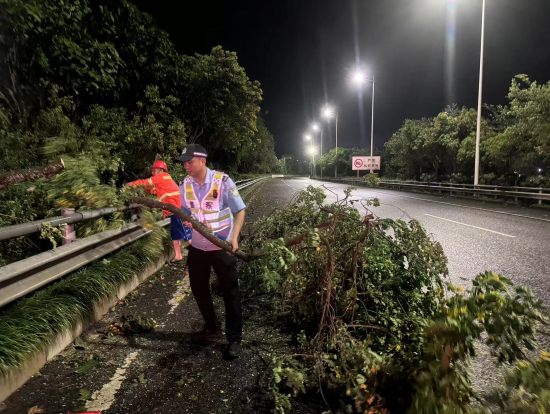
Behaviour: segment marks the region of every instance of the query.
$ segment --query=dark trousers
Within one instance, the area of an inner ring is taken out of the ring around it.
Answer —
[[[211,268],[215,271],[223,293],[226,315],[226,336],[229,342],[240,342],[242,337],[242,320],[241,297],[238,283],[237,258],[221,250],[211,251],[202,251],[190,245],[187,261],[191,289],[207,327],[213,329],[220,326],[215,312],[209,284]]]

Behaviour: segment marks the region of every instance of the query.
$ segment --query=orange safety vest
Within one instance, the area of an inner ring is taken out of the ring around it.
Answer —
[[[179,188],[168,173],[163,172],[148,179],[138,180],[129,183],[128,186],[144,186],[146,191],[151,194],[156,194],[159,201],[162,202],[173,205],[178,208],[181,208],[181,197]],[[163,210],[164,217],[167,217],[173,213]]]

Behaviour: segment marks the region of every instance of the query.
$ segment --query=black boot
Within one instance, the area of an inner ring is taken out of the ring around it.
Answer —
[[[240,342],[230,342],[227,351],[227,358],[230,359],[236,359],[240,357],[242,347]]]
[[[191,334],[191,340],[196,343],[202,344],[222,338],[222,332],[220,327],[212,328],[208,328],[206,327],[202,330]]]

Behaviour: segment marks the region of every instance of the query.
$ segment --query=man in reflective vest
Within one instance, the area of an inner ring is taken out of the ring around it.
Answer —
[[[229,345],[226,355],[230,358],[238,358],[240,354],[242,334],[242,320],[241,299],[238,282],[237,261],[235,257],[223,251],[194,231],[193,244],[189,248],[187,263],[192,291],[205,322],[204,329],[194,334],[193,339],[199,343],[206,343],[221,336],[222,332],[214,309],[209,282],[211,267],[216,272],[223,293],[226,315],[226,335]],[[226,174],[212,170],[206,167],[207,152],[200,144],[187,145],[177,160],[183,163],[186,170],[189,175],[180,186],[182,202],[200,222],[208,225],[216,236],[229,242],[233,247],[233,251],[238,250],[238,238],[244,222],[245,212],[245,205],[232,179]]]
[[[155,194],[160,202],[171,204],[178,208],[181,208],[181,200],[180,189],[168,173],[168,167],[164,161],[156,160],[152,167],[152,177],[148,179],[138,180],[129,183],[128,186],[143,186],[146,191],[151,194]],[[183,259],[181,251],[181,240],[187,241],[191,242],[192,230],[183,225],[180,218],[167,211],[162,210],[165,217],[170,217],[171,221],[171,237],[173,241],[175,256],[171,263],[179,262]]]

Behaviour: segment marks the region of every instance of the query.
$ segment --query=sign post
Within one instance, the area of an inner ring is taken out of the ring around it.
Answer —
[[[352,170],[357,170],[359,175],[359,170],[380,170],[381,160],[380,156],[369,157],[365,156],[366,157],[352,157]]]

